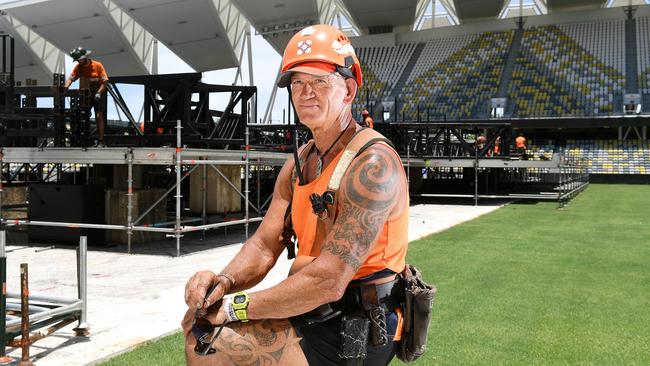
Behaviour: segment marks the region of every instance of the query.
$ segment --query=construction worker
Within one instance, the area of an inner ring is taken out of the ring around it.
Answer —
[[[98,133],[98,139],[95,145],[99,147],[105,146],[104,142],[105,120],[105,112],[104,110],[106,94],[106,84],[108,80],[107,74],[101,62],[94,60],[89,57],[92,51],[79,46],[74,49],[69,53],[73,60],[78,62],[74,67],[70,76],[65,83],[65,89],[69,88],[74,81],[80,80],[79,89],[90,89],[92,96],[92,106],[94,110]]]
[[[499,156],[501,153],[501,138],[500,136],[496,138],[493,149],[493,156]]]
[[[234,364],[245,359],[247,364],[308,365],[339,365],[348,362],[369,365],[387,365],[394,356],[394,344],[401,336],[401,309],[404,293],[399,273],[404,269],[407,248],[408,208],[408,189],[406,176],[399,156],[375,130],[362,129],[352,117],[351,105],[362,83],[361,67],[347,36],[336,28],[326,25],[314,25],[301,30],[289,41],[284,53],[278,87],[287,87],[300,121],[311,130],[314,139],[300,148],[284,165],[276,181],[271,205],[259,228],[224,269],[199,271],[188,280],[185,292],[185,300],[189,308],[183,320],[187,362],[191,365],[217,365]],[[290,219],[299,245],[296,259],[288,277],[273,287],[252,293],[248,290],[264,278],[286,248],[291,253],[296,247],[288,240],[289,232],[286,217]],[[212,328],[227,323],[211,346]],[[360,323],[372,325],[359,328]]]
[[[364,109],[362,112],[363,121],[362,125],[365,127],[370,128],[374,128],[374,123],[372,118],[370,115],[370,114],[367,109]]]
[[[515,144],[516,152],[519,155],[524,159],[528,158],[527,157],[527,152],[526,139],[523,134],[524,133],[518,133],[518,135],[515,140]]]

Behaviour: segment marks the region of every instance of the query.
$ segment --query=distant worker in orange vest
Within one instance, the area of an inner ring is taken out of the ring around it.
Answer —
[[[362,83],[361,66],[348,37],[337,28],[327,25],[313,25],[298,31],[287,44],[284,54],[278,86],[290,88],[290,98],[301,121],[315,137],[296,151],[297,158],[289,157],[277,176],[271,204],[259,227],[225,268],[197,272],[186,284],[185,301],[189,308],[182,323],[187,365],[269,364],[286,366],[299,365],[342,365],[354,359],[355,364],[388,365],[398,348],[396,342],[401,336],[402,304],[405,298],[399,275],[406,267],[405,258],[408,245],[409,200],[407,178],[399,155],[377,131],[362,128],[352,117],[352,104]],[[254,291],[249,290],[264,279],[286,249],[297,255],[288,277],[273,287]],[[294,233],[287,234],[287,219],[291,220]],[[286,239],[295,235],[299,246]],[[214,334],[220,334],[214,343],[210,342]]]
[[[365,127],[367,127],[373,129],[374,127],[374,122],[368,111],[369,110],[364,109],[362,112],[363,121],[362,125]]]
[[[501,153],[501,146],[500,148],[501,142],[501,138],[500,136],[496,138],[493,149],[493,156],[499,156]]]
[[[523,135],[523,133],[519,133],[515,140],[515,146],[517,154],[521,155],[524,158],[526,158],[527,150],[526,142],[526,138]]]
[[[109,79],[102,63],[87,57],[93,52],[82,47],[77,47],[70,52],[70,55],[74,61],[78,62],[74,67],[70,76],[66,81],[64,85],[66,89],[70,87],[73,82],[80,79],[79,89],[88,88],[92,94],[92,107],[95,113],[95,120],[97,125],[98,135],[96,146],[101,147],[105,146],[104,142],[105,120],[105,112],[104,107],[106,99],[106,84]]]

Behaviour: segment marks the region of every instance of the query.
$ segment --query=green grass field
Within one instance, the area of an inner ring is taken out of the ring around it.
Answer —
[[[411,244],[408,261],[421,269],[427,279],[438,286],[438,294],[430,330],[428,353],[415,364],[422,365],[650,365],[650,186],[614,185],[592,185],[564,209],[557,209],[557,203],[518,203]],[[180,333],[111,360],[103,365],[178,365],[184,363]]]

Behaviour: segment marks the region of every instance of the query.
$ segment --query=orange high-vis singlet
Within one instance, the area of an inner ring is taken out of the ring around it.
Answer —
[[[95,91],[98,89],[101,84],[109,80],[106,72],[101,62],[91,59],[90,58],[90,62],[84,66],[79,65],[81,64],[76,64],[71,74],[71,78],[74,80],[81,78],[87,78],[91,89]]]
[[[323,171],[321,175],[311,182],[301,186],[296,180],[292,201],[292,218],[293,226],[298,242],[298,256],[302,255],[315,257],[319,256],[321,245],[328,233],[324,233],[317,238],[317,226],[319,219],[313,211],[309,197],[313,192],[322,195],[327,189],[328,183],[343,152],[342,150],[336,157]],[[373,247],[370,254],[352,279],[360,279],[387,268],[397,273],[403,272],[405,265],[405,260],[408,244],[408,226],[409,214],[408,199],[404,199],[404,208],[401,214],[397,218],[387,221],[384,225],[383,229]]]

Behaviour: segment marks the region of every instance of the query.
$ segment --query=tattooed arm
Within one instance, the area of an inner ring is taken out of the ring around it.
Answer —
[[[406,199],[406,178],[399,158],[384,145],[374,145],[356,158],[344,176],[337,196],[340,213],[327,236],[323,245],[320,256],[301,270],[275,286],[268,289],[250,294],[248,313],[249,319],[280,319],[305,313],[325,303],[339,300],[348,284],[368,256],[386,221],[400,214]],[[225,315],[221,311],[214,322],[223,321]]]
[[[259,283],[275,264],[277,259],[284,249],[284,245],[279,241],[284,225],[284,214],[291,200],[291,173],[294,165],[293,158],[289,158],[281,170],[275,184],[272,201],[266,214],[260,226],[256,231],[244,244],[242,248],[222,272],[232,275],[235,281],[235,286],[231,287],[227,280],[223,281],[223,277],[219,277],[213,272],[208,270],[198,272],[190,278],[185,289],[185,301],[190,308],[195,310],[203,304],[203,300],[208,289],[218,283],[223,285],[217,287],[208,300],[207,306],[215,303],[225,294],[247,289]]]

